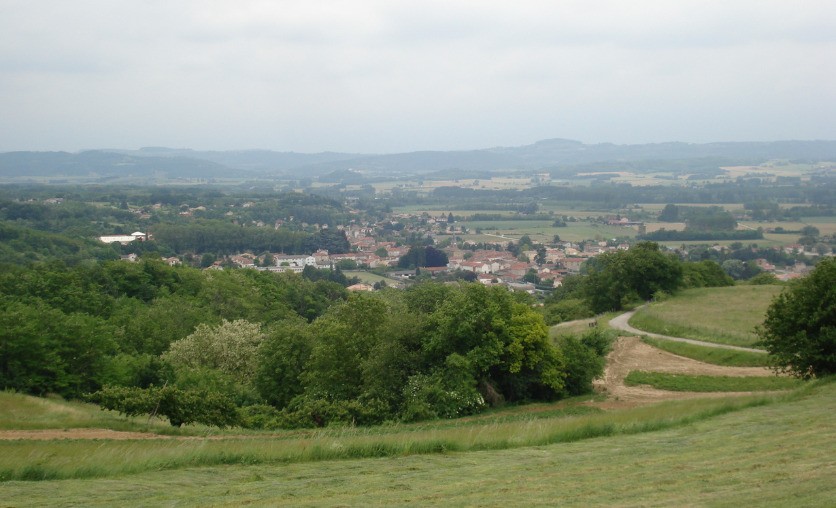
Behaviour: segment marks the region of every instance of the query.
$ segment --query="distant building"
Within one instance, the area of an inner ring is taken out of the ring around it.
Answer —
[[[115,243],[117,242],[123,245],[126,245],[134,241],[144,241],[148,240],[148,234],[140,232],[135,232],[130,235],[108,235],[99,237],[99,240],[104,243]]]

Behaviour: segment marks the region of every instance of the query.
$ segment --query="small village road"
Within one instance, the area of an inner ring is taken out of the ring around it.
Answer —
[[[764,350],[737,346],[713,343],[698,340],[664,335],[643,331],[635,328],[629,325],[628,320],[641,308],[618,315],[609,321],[609,325],[615,329],[631,333],[637,335],[644,335],[655,338],[703,346],[742,351],[760,353],[766,353]]]

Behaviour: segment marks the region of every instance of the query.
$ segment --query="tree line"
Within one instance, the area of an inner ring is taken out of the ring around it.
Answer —
[[[370,424],[393,420],[409,421],[468,414],[507,402],[555,399],[590,389],[592,378],[599,373],[606,347],[606,338],[566,339],[561,346],[550,342],[545,324],[528,296],[475,284],[420,284],[408,290],[351,295],[329,275],[308,270],[308,277],[247,270],[202,271],[187,267],[172,267],[152,258],[138,262],[108,261],[70,266],[57,261],[13,267],[0,274],[0,387],[39,395],[53,393],[72,398],[85,397],[131,415],[153,407],[177,424],[197,421],[211,424],[274,427],[318,426],[339,423]]]

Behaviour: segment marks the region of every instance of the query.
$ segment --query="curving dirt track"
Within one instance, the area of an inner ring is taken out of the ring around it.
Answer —
[[[702,346],[758,353],[766,353],[761,349],[750,348],[702,341],[698,340],[664,335],[648,332],[634,328],[628,323],[630,318],[640,309],[636,309],[619,315],[609,321],[609,325],[617,330],[625,331],[631,334],[641,335],[673,341],[687,343]]]
[[[752,392],[729,392],[715,393],[693,392],[676,392],[655,389],[647,386],[626,386],[623,381],[630,371],[637,370],[682,374],[725,376],[768,376],[774,373],[768,369],[760,367],[726,367],[709,364],[672,354],[645,344],[637,337],[619,337],[607,358],[607,364],[603,378],[594,382],[596,390],[607,395],[609,399],[601,406],[607,408],[637,406],[665,400],[690,398],[723,397],[739,395],[747,395]]]

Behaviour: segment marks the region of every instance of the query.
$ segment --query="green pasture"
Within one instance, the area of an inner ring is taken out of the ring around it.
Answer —
[[[520,406],[497,410],[476,417],[411,424],[395,424],[372,427],[332,427],[321,429],[272,432],[244,431],[233,429],[213,434],[205,431],[199,436],[159,436],[153,439],[111,440],[0,440],[0,481],[113,477],[157,470],[232,464],[246,465],[309,462],[342,459],[405,456],[419,454],[493,450],[546,445],[620,434],[626,435],[676,426],[749,406],[770,403],[778,400],[770,396],[722,400],[688,401],[609,412],[583,406],[588,397],[532,407]]]
[[[654,338],[645,336],[641,340],[647,344],[670,353],[715,365],[742,367],[767,367],[771,365],[768,354],[702,346],[687,343]]]
[[[674,205],[684,207],[720,207],[727,211],[739,211],[744,209],[744,205],[741,203],[721,203],[717,204],[711,203],[673,203]],[[647,211],[661,212],[667,204],[663,203],[641,203],[637,205]]]
[[[102,411],[97,405],[78,402],[70,402],[57,398],[39,398],[11,392],[0,392],[0,430],[30,430],[51,429],[106,428],[123,431],[138,431],[173,434],[184,434],[194,430],[193,428],[177,429],[160,419],[149,420],[148,418],[129,418],[121,417],[115,413]]]
[[[708,392],[738,392],[784,390],[800,387],[803,381],[794,378],[771,376],[760,376],[744,377],[722,376],[690,375],[641,371],[632,371],[625,377],[625,384],[629,386],[648,385],[657,389],[673,391]]]
[[[631,325],[641,330],[660,334],[739,346],[751,347],[756,345],[757,339],[753,329],[762,322],[766,311],[773,298],[782,290],[782,286],[764,285],[762,286],[735,286],[715,288],[703,288],[686,290],[669,299],[640,309],[630,320]]]
[[[567,223],[567,227],[552,227],[553,220],[504,220],[502,221],[464,221],[458,224],[466,226],[473,234],[477,228],[481,229],[483,234],[487,233],[506,236],[516,239],[524,235],[529,235],[533,240],[543,242],[550,242],[555,235],[559,235],[562,241],[578,241],[590,239],[603,240],[620,237],[634,237],[638,232],[632,228],[603,225],[585,221],[571,222]],[[464,239],[470,239],[468,235],[464,235]]]
[[[562,335],[581,335],[589,331],[592,328],[588,325],[595,321],[597,329],[609,332],[613,329],[609,325],[610,320],[622,312],[608,312],[596,316],[592,318],[570,321],[557,324],[550,327],[549,331],[549,335],[553,340]]]
[[[368,284],[372,284],[383,281],[389,286],[401,286],[404,282],[395,279],[364,271],[355,270],[342,271],[348,278],[357,277],[364,283]]]
[[[661,241],[656,243],[671,247],[678,247],[682,245],[690,246],[701,245],[719,245],[728,247],[735,243],[743,243],[744,245],[755,244],[759,247],[763,248],[776,247],[780,247],[798,242],[798,235],[774,234],[764,234],[764,239],[746,240],[703,240],[681,241]]]
[[[826,506],[836,497],[833,455],[836,450],[836,427],[831,423],[836,406],[836,384],[816,382],[783,395],[681,401],[608,414],[596,430],[576,431],[575,439],[548,442],[543,436],[557,437],[561,431],[544,432],[550,420],[518,423],[510,429],[501,426],[478,428],[469,448],[464,435],[435,434],[428,448],[396,449],[379,444],[360,449],[348,440],[306,440],[306,449],[291,440],[178,441],[2,443],[0,462],[28,464],[29,479],[37,479],[38,473],[49,473],[61,457],[87,463],[87,479],[8,481],[0,485],[4,506],[78,505],[91,506],[182,505],[217,506],[326,505],[330,506],[455,505],[666,506],[741,505],[776,506]],[[505,437],[489,445],[488,435]],[[401,444],[418,437],[401,435]]]

